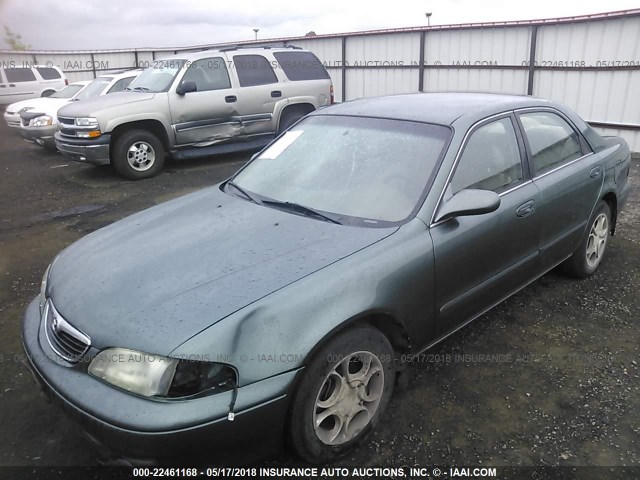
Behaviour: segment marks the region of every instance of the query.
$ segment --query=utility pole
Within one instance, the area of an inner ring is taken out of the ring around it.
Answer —
[[[432,12],[428,12],[426,13],[425,14],[427,19],[428,25],[429,26],[431,25],[430,21],[432,14]]]
[[[253,30],[255,35],[255,40],[259,39],[258,38],[258,34],[259,30],[258,28],[254,28]]]

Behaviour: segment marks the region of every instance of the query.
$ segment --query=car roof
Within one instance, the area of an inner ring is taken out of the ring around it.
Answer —
[[[334,105],[317,111],[313,115],[336,115],[378,117],[438,124],[450,126],[460,119],[471,121],[476,121],[491,115],[519,108],[542,106],[554,106],[553,102],[546,100],[528,96],[488,93],[462,92],[438,92],[395,95],[354,100]]]
[[[257,47],[253,48],[237,47],[230,47],[226,48],[205,50],[194,52],[186,52],[173,55],[169,57],[157,58],[155,62],[168,62],[174,60],[183,60],[192,61],[209,57],[213,54],[239,53],[244,55],[259,54],[263,54],[269,52],[307,52],[309,51],[298,47],[288,46],[290,47]]]

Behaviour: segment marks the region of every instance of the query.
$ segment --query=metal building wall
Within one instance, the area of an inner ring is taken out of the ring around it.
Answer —
[[[640,9],[569,18],[518,22],[438,26],[306,37],[271,39],[270,44],[286,43],[312,50],[325,64],[333,81],[336,100],[343,101],[369,96],[422,91],[487,91],[534,95],[559,101],[572,108],[604,134],[624,136],[635,151],[640,151]],[[54,64],[63,68],[70,80],[89,79],[106,72],[125,68],[144,67],[180,51],[197,51],[222,45],[203,45],[175,50],[170,48],[129,50],[54,52],[0,52],[0,63]],[[242,43],[248,45],[267,43],[262,40]]]

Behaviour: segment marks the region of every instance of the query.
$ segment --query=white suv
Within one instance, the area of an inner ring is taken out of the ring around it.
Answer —
[[[9,67],[0,67],[0,104],[4,105],[36,97],[47,97],[68,84],[68,81],[60,68],[55,66]]]

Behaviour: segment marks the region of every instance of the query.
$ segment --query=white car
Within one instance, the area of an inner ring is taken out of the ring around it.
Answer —
[[[64,100],[60,99],[62,103],[54,102],[46,102],[50,99],[37,99],[38,103],[20,102],[22,105],[19,109],[12,105],[7,109],[17,113],[18,119],[17,123],[18,131],[24,139],[31,143],[35,143],[51,151],[56,149],[53,137],[58,128],[57,119],[57,111],[63,106],[71,102],[80,101],[99,96],[122,91],[140,74],[141,70],[130,70],[125,72],[109,75],[103,75],[90,82],[85,86],[72,97]],[[10,120],[5,113],[5,118],[9,124]],[[12,122],[14,117],[11,117]]]
[[[69,83],[61,69],[55,66],[43,66],[21,67],[17,63],[14,65],[3,64],[0,68],[0,105],[11,104],[23,100],[40,97],[46,97],[63,88]]]

